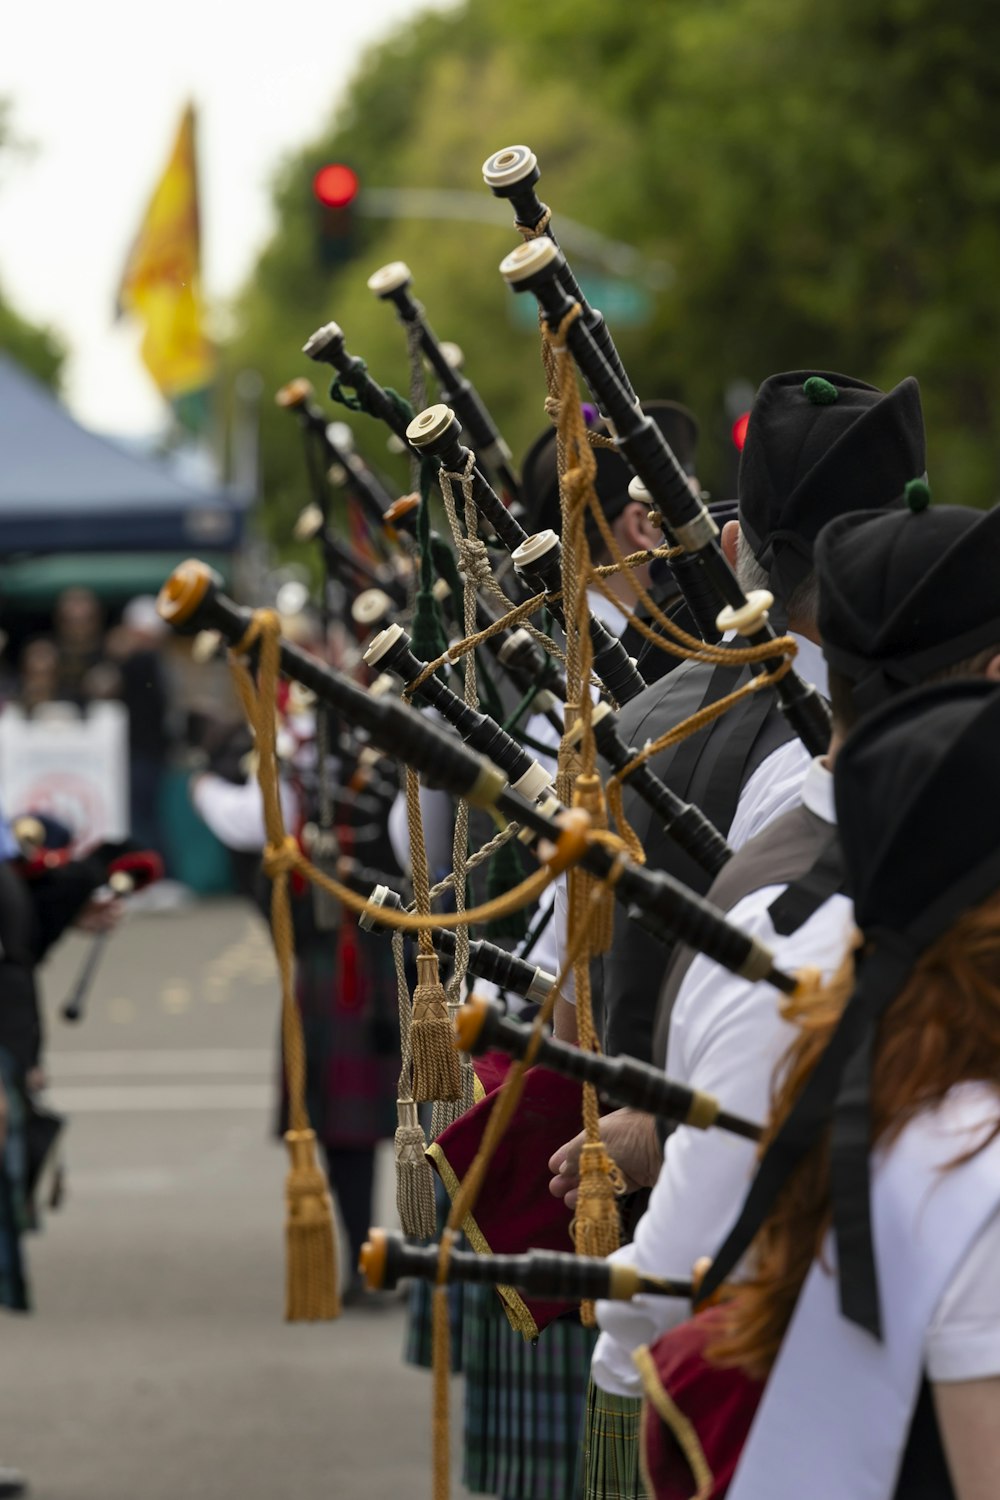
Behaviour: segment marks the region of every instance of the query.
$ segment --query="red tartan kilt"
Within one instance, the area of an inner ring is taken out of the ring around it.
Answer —
[[[710,1309],[663,1335],[651,1348],[639,1350],[635,1356],[645,1391],[641,1435],[644,1477],[654,1500],[724,1500],[765,1387],[738,1369],[720,1368],[708,1362],[703,1351],[715,1328],[718,1314]]]

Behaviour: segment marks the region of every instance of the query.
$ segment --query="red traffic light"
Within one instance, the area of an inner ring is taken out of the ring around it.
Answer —
[[[734,422],[731,429],[731,435],[733,443],[737,450],[741,452],[744,448],[750,416],[750,412],[744,412]]]
[[[313,191],[316,198],[322,205],[332,208],[342,208],[348,206],[356,197],[359,186],[357,175],[349,166],[339,163],[333,163],[322,166],[315,174],[313,180]]]

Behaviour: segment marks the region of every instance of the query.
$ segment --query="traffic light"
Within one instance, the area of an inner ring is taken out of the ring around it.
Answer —
[[[321,265],[329,269],[350,259],[354,251],[354,206],[359,189],[358,177],[351,167],[343,163],[328,163],[317,169],[312,180],[312,189],[316,218],[316,254]]]
[[[732,442],[738,452],[742,452],[745,444],[750,415],[748,410],[739,415],[732,424],[731,431]]]

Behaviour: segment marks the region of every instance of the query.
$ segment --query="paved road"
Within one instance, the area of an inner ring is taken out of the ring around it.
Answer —
[[[66,1143],[69,1199],[29,1248],[37,1312],[29,1318],[4,1317],[0,1331],[0,1460],[25,1468],[37,1500],[268,1500],[272,1497],[384,1500],[429,1493],[430,1377],[402,1366],[403,1313],[400,1305],[348,1311],[335,1325],[288,1327],[282,1322],[283,1151],[268,1136],[278,999],[267,934],[245,905],[222,901],[131,920],[109,946],[86,1020],[74,1029],[58,1019],[58,1006],[84,951],[82,939],[69,939],[46,969],[53,1104],[73,1116]],[[379,1219],[392,1222],[391,1148],[380,1173]]]

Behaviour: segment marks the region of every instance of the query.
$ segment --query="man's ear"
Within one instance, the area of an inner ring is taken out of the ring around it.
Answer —
[[[625,554],[654,547],[660,544],[662,534],[649,523],[647,516],[648,507],[637,501],[629,501],[615,524],[615,531]]]
[[[731,568],[735,571],[737,559],[738,540],[740,533],[739,523],[735,520],[730,520],[723,525],[720,541],[723,552]]]
[[[985,667],[983,675],[988,680],[994,682],[1000,682],[1000,652],[990,658]]]

